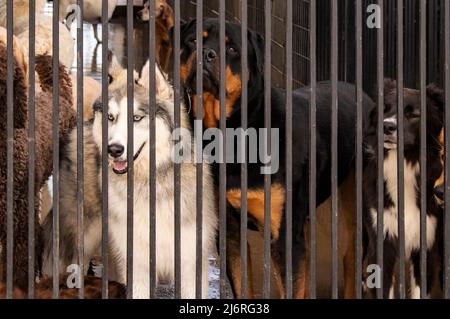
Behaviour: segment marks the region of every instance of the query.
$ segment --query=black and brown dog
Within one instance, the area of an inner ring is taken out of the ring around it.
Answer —
[[[309,186],[309,88],[303,88],[293,93],[293,152],[288,155],[293,157],[293,221],[292,225],[293,243],[292,247],[295,297],[305,297],[305,244],[303,227],[308,215]],[[272,88],[271,93],[271,118],[272,128],[279,129],[279,169],[271,174],[271,257],[279,278],[284,278],[285,270],[285,241],[286,225],[284,212],[286,196],[285,181],[285,111],[286,99],[284,90]],[[219,87],[219,20],[206,18],[203,22],[203,122],[205,128],[218,127],[220,118]],[[317,95],[317,205],[322,204],[331,194],[331,83],[318,83]],[[240,259],[239,216],[241,200],[240,181],[241,167],[236,158],[233,163],[227,163],[227,270],[236,297],[240,297]],[[241,27],[237,24],[226,22],[226,127],[235,129],[241,126],[240,100],[243,83],[241,81]],[[264,127],[264,40],[259,34],[248,30],[248,53],[249,71],[248,92],[248,127],[258,130]],[[339,95],[338,178],[340,184],[352,169],[355,155],[355,87],[349,84],[339,83],[338,89]],[[181,25],[181,79],[192,105],[192,119],[197,115],[196,74],[196,20]],[[248,163],[248,183],[247,204],[250,221],[262,231],[264,223],[264,175],[260,173],[264,164],[259,160],[255,163]],[[278,281],[281,297],[285,295],[283,280]],[[373,103],[366,95],[363,102],[369,109]],[[215,163],[214,171],[218,181],[219,164]],[[248,281],[249,297],[252,297],[252,283]]]

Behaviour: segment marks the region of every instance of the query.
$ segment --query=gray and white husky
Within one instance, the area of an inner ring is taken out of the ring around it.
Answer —
[[[133,107],[134,133],[134,185],[133,282],[133,298],[149,298],[149,246],[149,195],[150,175],[156,179],[156,280],[172,280],[174,275],[174,164],[172,154],[175,145],[172,136],[174,125],[174,110],[173,89],[157,67],[157,82],[156,107],[156,172],[149,172],[149,102],[148,79],[141,79],[135,82]],[[126,70],[119,68],[116,61],[109,91],[108,117],[109,121],[108,134],[108,177],[109,249],[116,262],[117,280],[126,284],[127,256],[127,127],[127,93]],[[84,143],[85,161],[85,193],[84,214],[85,270],[90,259],[100,252],[101,234],[101,164],[102,134],[102,106],[99,100],[94,106],[94,122],[85,125],[85,139]],[[181,163],[181,294],[183,298],[195,298],[196,262],[196,172],[195,163]],[[67,145],[63,146],[65,154],[61,156],[60,189],[60,268],[63,272],[68,265],[77,263],[76,235],[77,231],[76,194],[76,129]],[[217,225],[217,212],[213,181],[209,166],[205,164],[203,168],[203,223],[202,252],[203,262],[202,283],[202,296],[207,297],[208,281],[208,257],[215,248],[215,237]],[[52,264],[52,245],[51,234],[52,214],[49,214],[44,222],[45,236],[44,273],[51,274]],[[189,129],[187,115],[182,104],[181,127]],[[191,136],[182,136],[188,140],[191,141]]]

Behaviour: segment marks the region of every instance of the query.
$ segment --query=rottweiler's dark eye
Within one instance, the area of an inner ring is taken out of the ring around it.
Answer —
[[[236,48],[232,46],[229,46],[228,49],[228,53],[232,55],[234,55],[238,54],[238,52]]]
[[[405,106],[405,116],[408,118],[416,118],[420,117],[420,112],[414,108],[415,107],[409,104]]]
[[[195,46],[197,43],[197,39],[195,38],[193,38],[188,41],[191,46]]]

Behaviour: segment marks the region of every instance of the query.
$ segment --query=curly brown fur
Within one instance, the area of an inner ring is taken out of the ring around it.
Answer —
[[[14,105],[14,128],[23,128],[27,119],[27,87],[25,79],[25,71],[17,60],[13,57],[14,62],[13,77],[13,89],[22,94],[15,94],[13,103]],[[0,72],[2,76],[0,78],[0,112],[5,116],[7,109],[7,61],[7,52],[6,45],[1,41],[0,52]]]
[[[39,223],[38,213],[40,204],[39,191],[52,172],[52,158],[53,154],[52,141],[52,106],[51,77],[52,71],[51,56],[36,56],[37,71],[43,87],[42,92],[36,95],[35,104],[36,111],[35,132],[35,204],[36,221],[35,225],[36,237],[36,260],[35,269],[39,272],[41,265],[42,235]],[[14,281],[16,286],[26,291],[28,275],[28,159],[28,121],[20,123],[23,128],[15,128],[14,133],[14,177],[13,181],[14,189],[14,246],[13,253]],[[6,271],[6,235],[5,231],[6,219],[6,174],[7,170],[6,163],[7,152],[6,147],[6,111],[1,111],[0,116],[0,195],[0,246],[2,247],[0,255],[0,281],[4,280]],[[72,92],[70,79],[64,67],[59,67],[60,84],[59,135],[61,139],[76,123],[76,115],[72,107]],[[17,77],[17,83],[14,87],[14,94],[16,98],[15,110],[28,110],[28,104],[25,78]],[[6,72],[2,72],[5,67],[5,46],[0,42],[0,101],[5,101]]]

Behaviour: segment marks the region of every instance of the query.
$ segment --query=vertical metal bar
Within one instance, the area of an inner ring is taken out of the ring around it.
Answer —
[[[52,69],[53,73],[52,77],[53,81],[53,124],[52,129],[53,137],[53,192],[53,254],[53,299],[59,299],[59,276],[60,272],[59,265],[59,213],[59,0],[53,0],[53,13],[52,44],[53,48],[52,57]]]
[[[445,216],[444,239],[444,299],[450,299],[450,152],[447,150],[450,150],[450,2],[445,1],[444,8],[444,49],[445,63],[444,67],[445,87],[445,160]]]
[[[310,85],[310,128],[310,161],[309,165],[310,169],[309,176],[309,201],[310,223],[310,268],[310,276],[309,280],[310,284],[310,299],[316,299],[317,281],[316,263],[317,259],[317,238],[316,197],[316,192],[317,184],[316,173],[317,169],[316,134],[316,120],[317,98],[317,12],[317,4],[315,0],[311,0],[310,3]],[[291,149],[288,154],[292,155],[292,144]],[[289,108],[293,108],[291,104]],[[292,98],[290,101],[292,105]],[[290,110],[292,116],[292,110]]]
[[[332,299],[338,299],[338,93],[337,89],[338,81],[338,4],[336,0],[331,0],[331,82],[332,104],[331,113],[332,124],[331,137],[331,188],[332,216],[331,220],[332,224],[332,275]]]
[[[225,0],[221,0],[219,6],[219,19],[220,29],[219,33],[220,51],[220,97],[220,128],[223,138],[221,152],[224,160],[226,157],[226,82],[226,50],[225,35],[226,31],[225,16]],[[226,204],[226,164],[223,160],[220,164],[219,183],[219,206],[220,230],[220,256],[223,256],[220,260],[220,290],[221,296],[223,296],[226,282],[226,233]]]
[[[78,263],[80,270],[80,281],[79,298],[84,300],[84,220],[84,145],[83,141],[84,137],[83,130],[84,117],[83,106],[83,93],[84,89],[83,74],[83,26],[82,22],[83,14],[83,0],[78,0],[77,4],[80,11],[78,18],[81,19],[76,21],[77,27],[77,107],[77,221]]]
[[[397,173],[398,187],[398,226],[399,262],[399,295],[402,300],[406,297],[405,274],[405,233],[404,210],[405,205],[404,198],[404,124],[403,120],[404,116],[404,96],[403,92],[404,88],[404,10],[404,0],[398,0],[397,7],[397,80],[398,90],[397,100],[398,136],[398,156],[397,163],[398,169]]]
[[[29,71],[29,89],[28,93],[29,113],[28,146],[28,228],[28,299],[34,299],[35,279],[35,218],[36,214],[35,207],[35,72]],[[35,70],[35,6],[35,0],[31,0],[29,7],[29,61],[29,70]]]
[[[7,203],[7,246],[6,250],[7,254],[6,263],[7,275],[6,282],[7,286],[6,299],[13,299],[13,273],[14,271],[13,264],[14,252],[13,254],[14,242],[13,234],[14,230],[14,181],[13,183],[14,175],[14,120],[14,82],[13,73],[14,69],[13,50],[13,0],[8,0],[7,3],[7,197],[6,195]]]
[[[269,157],[271,153],[271,136],[270,132],[271,128],[271,37],[272,32],[271,27],[271,10],[272,0],[265,0],[265,52],[264,75],[264,99],[265,103],[264,108],[264,120],[266,132],[266,153]],[[264,177],[264,269],[263,298],[267,299],[270,298],[271,261],[271,198],[271,176],[267,173]]]
[[[286,58],[286,113],[285,117],[286,125],[286,149],[285,153],[286,159],[286,204],[285,208],[286,216],[286,235],[285,244],[286,248],[285,271],[286,299],[292,299],[293,292],[292,285],[293,281],[292,272],[292,147],[292,103],[293,73],[292,69],[293,53],[293,9],[292,0],[288,0],[286,4],[286,46],[285,50]],[[310,6],[314,6],[311,2]]]
[[[247,207],[248,174],[247,159],[247,139],[244,133],[241,140],[241,153],[244,159],[241,165],[241,213],[240,236],[241,276],[241,296],[243,299],[247,298],[247,293],[248,289],[247,284],[248,273],[247,268],[248,267],[247,258],[248,251],[247,246],[247,226],[248,222]],[[248,59],[248,8],[247,1],[241,1],[241,37],[242,41],[241,48],[241,80],[242,86],[241,109],[241,125],[244,132],[247,130],[248,124]]]
[[[149,276],[150,288],[150,298],[154,299],[156,295],[156,175],[151,173],[156,171],[156,151],[155,153],[156,137],[155,121],[156,111],[156,93],[154,89],[156,87],[155,70],[156,57],[155,50],[155,2],[150,0],[149,5],[150,16],[149,21],[149,94],[150,92],[149,101],[150,130],[149,137],[150,142],[149,153],[149,160],[150,158],[149,171],[150,186],[149,193],[149,223],[150,227],[149,236],[150,246],[149,259],[150,271]]]
[[[420,93],[421,97],[420,138],[420,188],[421,192],[420,201],[420,264],[421,281],[420,283],[421,291],[421,298],[423,299],[427,297],[427,244],[426,220],[427,212],[427,153],[427,127],[426,123],[427,119],[426,109],[426,70],[427,46],[426,42],[427,38],[426,34],[427,28],[426,22],[427,2],[426,0],[421,0],[420,3]]]
[[[378,112],[378,121],[377,125],[378,132],[377,163],[378,161],[377,172],[377,193],[378,197],[377,218],[377,263],[381,268],[381,278],[383,278],[383,253],[384,233],[383,229],[384,199],[384,168],[383,164],[384,158],[384,133],[383,129],[384,109],[384,0],[378,0],[380,11],[381,26],[377,31],[377,68]],[[383,281],[381,280],[379,289],[377,289],[377,298],[383,298]]]
[[[175,262],[174,280],[175,284],[175,299],[181,299],[181,247],[180,243],[181,239],[181,199],[180,195],[181,189],[181,173],[180,171],[181,167],[179,163],[174,163],[174,184],[175,188],[174,199],[174,213],[175,235],[175,243],[174,248],[175,254],[174,258]],[[180,0],[174,0],[174,16],[175,20],[174,31],[174,76],[173,74],[174,82],[174,91],[175,95],[174,104],[175,112],[174,110],[175,127],[179,129],[181,125],[180,110],[180,54],[178,54],[180,51]]]
[[[109,219],[108,215],[109,205],[108,201],[109,195],[109,189],[108,185],[109,179],[109,164],[107,148],[108,148],[108,127],[109,123],[108,118],[109,105],[108,90],[108,73],[109,69],[108,60],[108,0],[102,0],[102,261],[103,265],[102,280],[102,299],[108,299],[108,279],[109,259],[108,249],[109,235]]]
[[[196,226],[197,230],[196,243],[196,281],[195,285],[196,291],[196,298],[201,298],[202,286],[202,233],[203,235],[202,222],[203,218],[202,213],[203,177],[203,172],[202,145],[202,141],[198,140],[197,149],[200,152],[197,152],[196,177]],[[196,88],[198,100],[198,105],[197,120],[202,124],[203,116],[203,0],[197,0],[196,15],[196,23],[197,53]]]
[[[134,35],[133,22],[133,1],[127,0],[127,62],[127,114],[128,118],[127,125],[128,136],[127,151],[127,164],[128,168],[127,183],[127,298],[132,300],[133,296],[133,238],[134,231],[133,227],[134,223],[133,217],[134,185],[134,165],[133,161],[134,151],[134,129],[133,115],[134,111],[133,107],[134,93],[134,58],[133,39]]]
[[[362,243],[363,223],[362,219],[363,201],[363,194],[362,190],[363,186],[363,109],[363,61],[362,57],[363,47],[362,16],[363,5],[362,1],[355,1],[356,19],[356,34],[355,38],[356,46],[356,92],[357,110],[356,133],[356,231],[355,276],[355,290],[357,299],[362,299],[362,264],[363,254]]]

